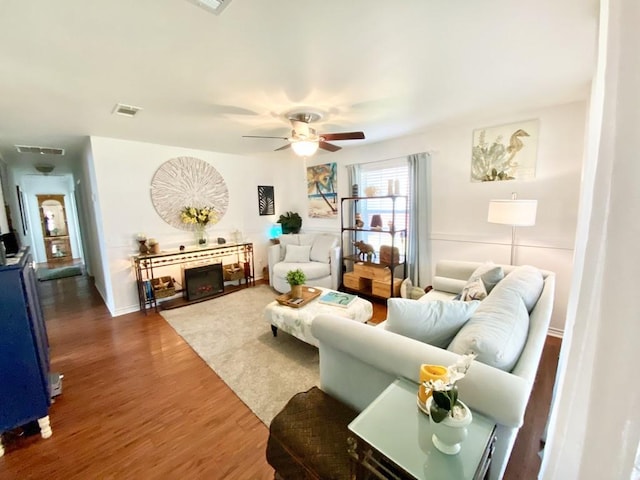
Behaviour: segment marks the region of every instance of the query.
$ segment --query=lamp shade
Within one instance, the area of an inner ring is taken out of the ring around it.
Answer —
[[[513,226],[531,226],[535,225],[537,206],[537,200],[528,200],[511,199],[507,200],[490,200],[488,214],[488,223],[503,224]]]
[[[301,156],[306,157],[313,155],[318,149],[319,145],[319,141],[302,140],[298,140],[291,143],[291,147],[297,155]]]

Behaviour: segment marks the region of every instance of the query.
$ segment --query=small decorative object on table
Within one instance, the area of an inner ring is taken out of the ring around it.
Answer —
[[[143,233],[138,233],[136,237],[137,240],[139,244],[139,252],[142,256],[146,254],[150,251],[147,245],[147,238],[145,234]]]
[[[210,224],[215,224],[218,220],[218,214],[214,208],[206,206],[201,208],[189,206],[185,206],[181,211],[180,216],[183,223],[193,225],[196,239],[196,246],[205,247],[208,242],[208,236],[205,228]]]
[[[456,382],[464,377],[476,355],[470,354],[461,357],[457,363],[447,368],[447,380],[438,379],[434,380],[429,380],[423,383],[424,387],[433,394],[427,399],[426,406],[429,413],[430,423],[434,431],[432,441],[436,448],[445,454],[454,455],[462,449],[460,444],[467,436],[467,426],[472,422],[472,414],[470,410],[463,402],[458,399],[458,390]]]
[[[355,224],[356,228],[361,228],[364,226],[364,222],[363,221],[360,213],[356,213],[355,216]]]
[[[302,286],[306,280],[306,277],[304,273],[301,269],[297,269],[288,271],[286,277],[287,282],[291,287],[291,298],[302,298]]]
[[[377,192],[377,187],[373,186],[369,186],[365,188],[365,193],[367,197],[372,197],[376,196]]]
[[[377,214],[373,214],[371,218],[371,228],[374,229],[382,229],[383,224],[381,215]]]
[[[148,241],[149,253],[154,254],[156,254],[160,253],[160,246],[158,242],[155,238],[150,238]]]

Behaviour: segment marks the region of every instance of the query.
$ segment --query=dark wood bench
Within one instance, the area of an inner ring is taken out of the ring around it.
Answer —
[[[333,480],[351,479],[350,457],[347,451],[348,424],[357,416],[357,412],[324,392],[316,386],[305,392],[295,394],[271,422],[266,454],[268,463],[275,469],[275,479],[292,480],[312,479]]]

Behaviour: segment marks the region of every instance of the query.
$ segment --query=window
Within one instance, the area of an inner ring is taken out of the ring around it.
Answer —
[[[390,185],[395,189],[396,183],[399,188],[399,195],[409,195],[409,167],[406,157],[382,162],[378,162],[360,165],[359,183],[361,195],[364,195],[365,188],[373,186],[377,188],[377,195],[387,195]],[[371,227],[373,215],[380,215],[382,220],[382,227],[387,230],[392,219],[393,202],[388,199],[372,199],[362,203],[358,208],[366,228]],[[371,232],[362,232],[362,240],[374,247],[375,251],[380,251],[380,244],[390,244],[390,237]],[[396,201],[395,222],[394,226],[396,230],[404,229],[410,227],[404,223],[408,220],[405,201]],[[404,251],[405,237],[395,236],[395,246]]]

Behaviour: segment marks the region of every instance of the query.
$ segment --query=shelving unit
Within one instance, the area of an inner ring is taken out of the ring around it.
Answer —
[[[235,267],[240,265],[242,269],[242,275],[229,278],[225,271],[225,280],[237,280],[241,282],[243,277],[247,286],[255,284],[253,243],[239,243],[237,244],[218,244],[206,247],[190,248],[181,251],[175,250],[152,254],[138,255],[133,257],[133,267],[135,271],[140,306],[140,310],[146,312],[147,308],[153,308],[157,310],[159,298],[164,298],[154,293],[153,283],[160,281],[166,282],[162,269],[166,267],[191,264],[195,267],[215,263],[223,263],[223,272],[225,265],[230,264]],[[173,302],[172,307],[194,303],[180,297],[177,302],[169,299],[166,303]],[[171,296],[184,291],[171,282]],[[210,296],[205,299],[214,298]]]
[[[400,285],[407,272],[406,259],[407,215],[408,197],[395,195],[369,197],[345,197],[341,199],[341,239],[344,264],[341,289],[365,296],[384,298],[398,296]],[[380,227],[367,227],[371,223],[369,218],[363,219],[366,223],[361,227],[345,224],[358,213],[363,203],[373,201],[384,204],[388,202],[389,208],[383,208],[387,221]],[[354,242],[362,241],[366,234],[374,233],[379,236],[379,240],[371,258],[359,254],[359,249],[354,246]],[[385,250],[385,258],[381,258],[381,250]],[[397,278],[398,270],[401,270],[402,276]]]

